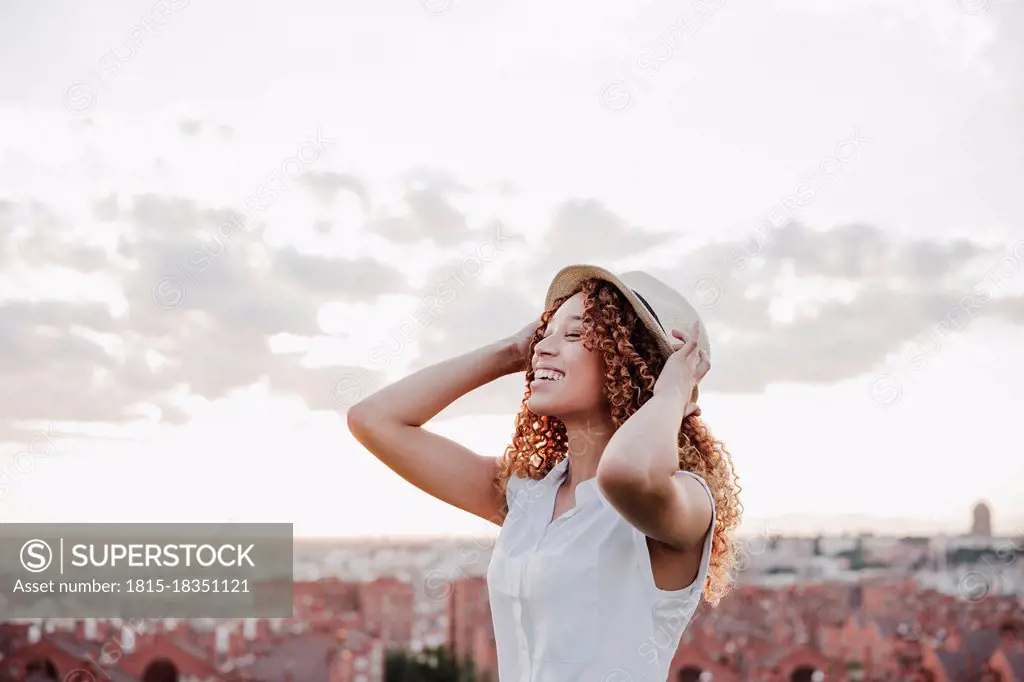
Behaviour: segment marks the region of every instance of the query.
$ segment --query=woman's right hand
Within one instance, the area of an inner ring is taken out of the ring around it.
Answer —
[[[509,337],[505,340],[509,347],[512,355],[512,372],[522,372],[527,370],[531,364],[530,351],[530,344],[536,331],[540,324],[540,315],[537,318],[529,323],[516,333]]]

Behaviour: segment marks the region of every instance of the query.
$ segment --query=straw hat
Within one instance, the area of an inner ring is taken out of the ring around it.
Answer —
[[[549,286],[545,299],[545,309],[551,306],[556,299],[572,295],[578,291],[583,281],[592,278],[604,280],[616,286],[632,306],[639,318],[656,339],[660,350],[666,358],[674,352],[673,344],[679,341],[670,334],[673,327],[687,333],[695,322],[700,322],[702,331],[698,345],[708,362],[711,356],[707,331],[697,311],[680,293],[656,278],[642,271],[631,271],[616,275],[605,269],[594,265],[579,264],[565,267],[556,274]],[[691,402],[696,402],[698,390],[695,385],[691,398]]]

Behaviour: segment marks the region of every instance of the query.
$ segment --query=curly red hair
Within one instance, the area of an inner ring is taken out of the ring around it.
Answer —
[[[587,349],[601,353],[605,369],[604,390],[616,430],[652,396],[656,379],[666,362],[654,338],[616,287],[600,279],[588,279],[579,287],[584,293],[583,313],[583,341]],[[699,475],[707,482],[714,498],[716,514],[708,581],[702,595],[714,607],[732,587],[738,555],[730,532],[739,525],[742,509],[738,496],[741,489],[729,453],[720,441],[715,440],[706,424],[698,416],[690,415],[682,423],[679,434],[679,468]],[[503,502],[509,477],[513,475],[534,479],[542,478],[567,455],[567,430],[559,418],[534,414],[527,406],[534,372],[527,368],[526,389],[511,442],[500,461],[496,486]],[[557,300],[543,313],[529,348],[530,356],[555,311],[570,295]]]

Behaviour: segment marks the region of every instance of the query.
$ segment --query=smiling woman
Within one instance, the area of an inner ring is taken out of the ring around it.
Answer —
[[[582,341],[584,333],[583,303],[584,299],[582,292],[571,297],[562,304],[548,322],[543,334],[534,347],[533,379],[529,384],[530,393],[529,407],[536,414],[560,414],[567,418],[578,412],[585,414],[602,410],[604,400],[601,389],[604,381],[603,371],[599,356],[584,347]]]
[[[728,453],[699,420],[697,385],[710,368],[710,348],[695,310],[682,296],[647,274],[634,272],[618,276],[596,266],[574,266],[561,270],[550,285],[543,314],[516,335],[417,372],[359,402],[349,411],[348,424],[357,439],[390,468],[430,495],[502,526],[486,573],[498,655],[499,680],[536,679],[564,682],[600,680],[617,671],[638,678],[665,679],[676,647],[702,596],[715,606],[730,587],[734,552],[730,535],[739,523],[738,487]],[[460,396],[505,374],[525,370],[527,386],[512,442],[502,458],[481,456],[421,426]]]

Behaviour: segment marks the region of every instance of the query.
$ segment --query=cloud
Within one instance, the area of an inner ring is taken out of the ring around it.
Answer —
[[[366,185],[362,179],[350,174],[344,174],[331,171],[308,171],[299,177],[298,182],[307,189],[322,202],[329,203],[341,192],[347,191],[357,195],[365,211],[369,207],[370,199]]]
[[[654,232],[632,224],[610,210],[602,202],[592,199],[574,199],[562,203],[555,208],[551,224],[543,245],[544,260],[537,267],[542,270],[556,269],[568,259],[581,263],[618,259],[639,253],[682,236],[678,233]]]
[[[965,265],[990,250],[963,238],[944,242],[917,240],[902,242],[888,238],[879,227],[862,224],[842,225],[827,231],[814,231],[799,223],[790,223],[772,235],[764,250],[764,259],[771,264],[773,275],[786,267],[792,267],[796,275],[878,281],[898,277],[911,286],[926,287],[940,284],[949,276],[961,272]],[[752,247],[748,243],[741,246],[749,254]]]
[[[369,229],[387,240],[399,244],[415,243],[422,240],[430,240],[442,247],[450,247],[471,238],[474,234],[468,223],[465,214],[452,204],[453,189],[449,183],[428,182],[424,184],[410,183],[404,194],[403,201],[408,213],[404,215],[380,215],[370,222]]]
[[[99,270],[119,283],[126,312],[113,316],[110,305],[79,300],[31,302],[17,299],[0,303],[1,364],[8,378],[0,394],[0,439],[13,434],[25,420],[56,420],[124,423],[159,408],[165,421],[178,423],[187,417],[176,401],[182,392],[212,400],[265,380],[274,391],[301,396],[312,409],[337,409],[331,383],[343,366],[307,368],[298,356],[271,352],[269,338],[282,332],[308,338],[322,335],[317,323],[318,308],[327,301],[373,301],[381,293],[408,290],[405,278],[396,267],[365,258],[335,258],[301,253],[294,248],[270,249],[255,230],[225,236],[218,228],[241,217],[229,209],[203,206],[191,198],[150,193],[125,197],[110,194],[90,204],[96,222],[123,226],[113,253],[51,238],[65,223],[56,210],[41,203],[5,203],[0,212],[0,251],[26,267],[58,266],[80,272]],[[162,305],[155,283],[175,277],[181,287],[175,306]],[[14,240],[14,225],[21,234]]]
[[[398,269],[370,258],[344,259],[301,254],[293,248],[280,248],[273,253],[273,265],[275,272],[303,290],[336,300],[372,300],[383,294],[402,292],[406,287],[406,279]]]
[[[540,299],[526,295],[528,290],[504,284],[500,285],[478,284],[461,289],[420,337],[420,352],[409,370],[414,371],[436,362],[497,342],[518,330],[540,314]],[[519,409],[524,387],[523,374],[516,374],[501,378],[484,386],[461,398],[444,410],[443,419],[474,414],[514,414]],[[438,269],[437,275],[432,281],[443,281],[452,267],[445,266]]]
[[[90,225],[113,236],[108,249],[89,241],[68,215],[43,201],[0,201],[0,261],[29,268],[56,266],[80,273],[100,273],[118,285],[112,301],[7,299],[0,302],[0,367],[8,378],[0,392],[0,438],[10,436],[29,420],[124,423],[159,410],[163,421],[177,424],[189,418],[180,401],[182,394],[215,400],[263,381],[275,394],[299,396],[313,410],[339,410],[379,386],[399,367],[408,373],[500,339],[539,315],[547,284],[558,269],[572,262],[613,263],[674,241],[679,235],[644,230],[593,199],[570,199],[557,205],[535,251],[522,258],[525,242],[494,222],[476,228],[457,204],[473,192],[442,172],[420,170],[403,177],[401,202],[405,212],[392,214],[372,203],[366,185],[353,175],[307,174],[304,181],[326,207],[332,192],[354,191],[376,217],[371,225],[397,252],[408,243],[431,242],[442,260],[411,288],[400,263],[385,262],[387,250],[343,257],[297,245],[271,246],[262,238],[263,224],[246,222],[240,212],[185,196],[152,192],[99,195],[83,208]],[[713,391],[758,392],[775,382],[830,383],[863,374],[949,316],[977,286],[1009,251],[966,239],[897,239],[875,226],[857,223],[822,231],[793,222],[740,240],[712,242],[690,250],[672,267],[652,271],[701,304],[714,344],[714,369],[705,386]],[[326,339],[316,320],[322,304],[331,302],[368,304],[391,294],[410,295],[420,302],[405,319],[393,320],[394,339],[380,339],[376,364],[309,367],[303,353],[273,353],[269,339],[285,334],[305,340]],[[512,375],[491,383],[453,403],[442,416],[515,413],[523,395],[522,375]],[[1013,296],[1005,274],[990,287],[992,295],[969,312],[1017,323],[1024,320],[1024,298]],[[325,238],[324,219],[313,217],[308,232]],[[719,287],[711,300],[696,284]]]
[[[794,222],[773,231],[738,241],[714,243],[688,254],[680,268],[655,273],[689,296],[700,308],[713,340],[713,369],[705,381],[709,390],[758,393],[773,382],[832,383],[869,372],[909,343],[921,340],[944,324],[961,331],[975,318],[988,317],[1013,323],[1024,299],[1014,294],[1010,281],[1020,269],[1024,249],[985,245],[961,238],[944,241],[893,239],[876,227],[854,223],[819,232]]]
[[[34,267],[44,266],[56,262],[85,273],[102,270],[107,257],[105,252],[98,247],[76,243],[71,227],[55,211],[45,204],[37,201],[19,202],[0,200],[0,264],[11,265],[18,263]]]
[[[652,269],[652,273],[679,289],[699,306],[714,341],[714,369],[704,383],[710,391],[758,393],[774,383],[830,384],[870,372],[909,343],[920,342],[952,318],[961,329],[977,316],[1018,322],[1024,314],[1024,298],[1014,296],[1007,280],[1013,277],[995,267],[1001,257],[1011,257],[1019,270],[1023,254],[961,238],[942,241],[892,238],[875,226],[857,223],[817,231],[794,221],[770,232],[739,240],[707,244],[689,251],[674,268]],[[500,285],[466,287],[416,338],[420,352],[409,372],[492,342],[515,331],[539,313],[550,276],[568,262],[555,256],[542,254],[507,267]],[[625,232],[625,221],[595,203],[575,202],[562,205],[542,244],[571,244],[573,235],[592,258],[572,258],[606,265],[631,249],[615,239]],[[442,415],[508,414],[518,410],[523,388],[520,374],[488,384],[451,405]],[[603,226],[592,240],[584,239],[583,215],[603,216]],[[714,300],[701,300],[698,282],[710,276],[718,290]],[[636,235],[636,251],[661,242],[659,236]],[[441,266],[432,281],[442,279],[452,268]],[[1004,263],[1006,272],[1014,272],[1012,263]]]
[[[188,137],[193,137],[197,136],[202,132],[203,126],[203,122],[196,119],[184,119],[178,122],[179,131],[184,135]]]
[[[120,422],[128,418],[129,411],[139,402],[159,403],[160,397],[152,385],[139,385],[138,381],[125,380],[137,376],[132,357],[126,363],[107,351],[96,341],[81,335],[82,328],[97,334],[115,334],[120,331],[120,324],[103,305],[77,302],[34,302],[8,301],[0,305],[0,367],[6,379],[0,386],[0,439],[11,432],[13,425],[22,420],[50,420]]]

